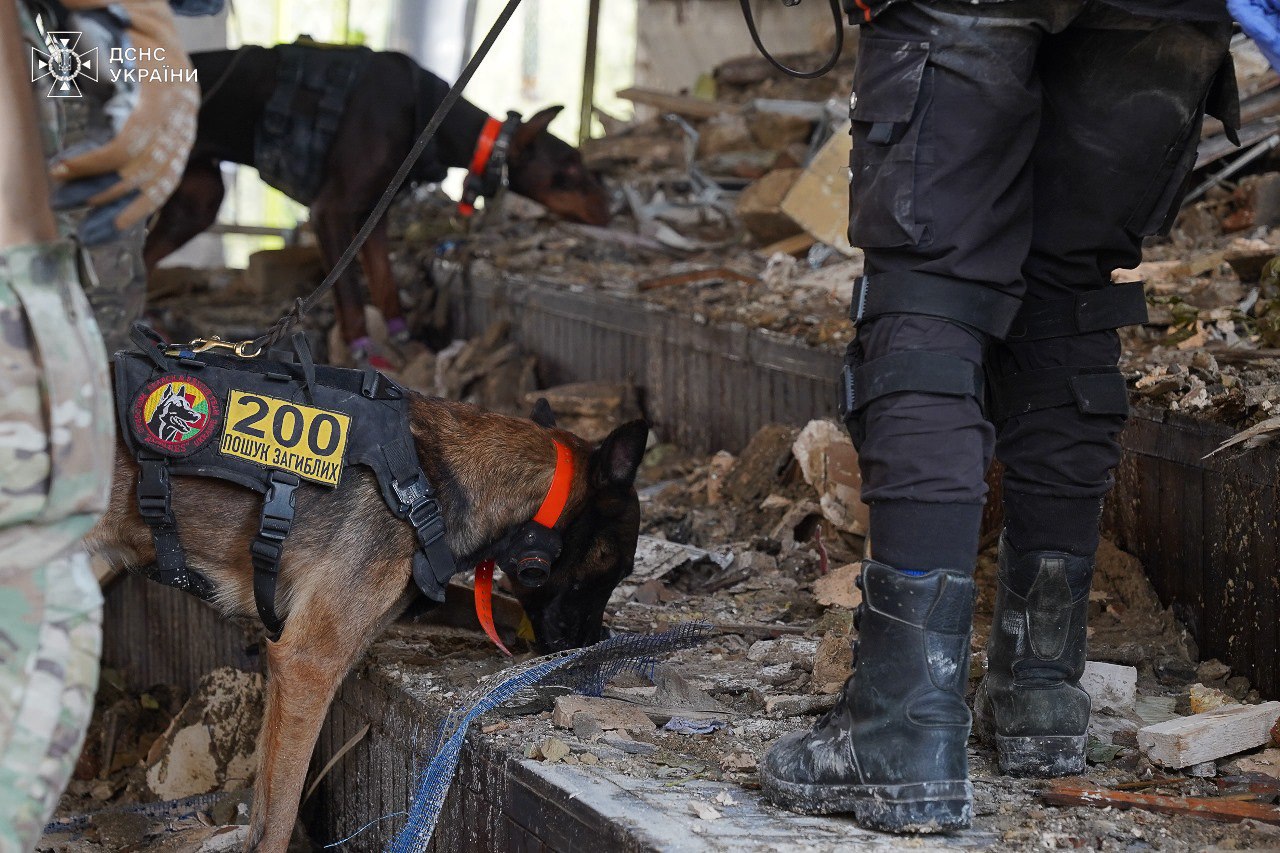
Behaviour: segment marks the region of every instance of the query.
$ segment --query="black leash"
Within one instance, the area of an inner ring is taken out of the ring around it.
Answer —
[[[457,101],[518,6],[521,0],[508,0],[507,4],[421,133],[377,204],[333,268],[317,288],[305,298],[298,298],[292,308],[261,336],[252,341],[253,353],[245,352],[250,357],[272,346],[286,336],[293,325],[312,309],[345,271],[385,213],[423,151],[438,130],[448,113]]]
[[[804,71],[788,67],[776,59],[763,44],[755,23],[754,16],[750,7],[750,0],[739,0],[746,24],[753,42],[761,53],[774,67],[791,76],[804,79],[811,79],[823,76],[835,67],[842,52],[844,36],[844,22],[839,0],[829,0],[830,6],[835,24],[836,40],[832,54],[821,67],[813,71]],[[790,2],[783,0],[786,6],[796,5],[799,1]]]

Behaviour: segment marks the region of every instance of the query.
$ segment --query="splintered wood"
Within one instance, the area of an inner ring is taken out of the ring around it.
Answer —
[[[1139,746],[1152,762],[1167,767],[1182,768],[1252,749],[1266,744],[1271,736],[1270,731],[1280,717],[1280,702],[1273,701],[1257,705],[1229,706],[1201,714],[1179,718],[1140,729],[1137,734]]]
[[[1082,785],[1078,779],[1057,781],[1041,795],[1044,800],[1055,805],[1126,809],[1134,808],[1166,814],[1195,816],[1217,821],[1232,822],[1250,820],[1280,826],[1280,808],[1260,803],[1223,798],[1182,797],[1122,791]]]

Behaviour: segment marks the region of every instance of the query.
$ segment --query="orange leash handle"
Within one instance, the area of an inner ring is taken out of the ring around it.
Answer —
[[[474,598],[476,614],[481,626],[485,633],[502,652],[509,657],[514,656],[501,640],[494,624],[492,606],[492,594],[493,576],[495,565],[493,560],[486,560],[477,566],[475,572]]]

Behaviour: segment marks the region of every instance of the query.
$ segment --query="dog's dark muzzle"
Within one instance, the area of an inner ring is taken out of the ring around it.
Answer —
[[[502,571],[526,587],[537,588],[546,583],[550,576],[552,566],[562,550],[561,536],[556,530],[534,522],[526,523],[516,537],[511,548],[501,561]]]

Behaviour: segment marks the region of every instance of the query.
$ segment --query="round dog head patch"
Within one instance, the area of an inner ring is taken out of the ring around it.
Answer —
[[[217,432],[221,414],[218,400],[204,383],[189,375],[169,374],[152,381],[139,392],[133,401],[131,422],[135,436],[148,447],[168,456],[185,456],[203,447]]]

